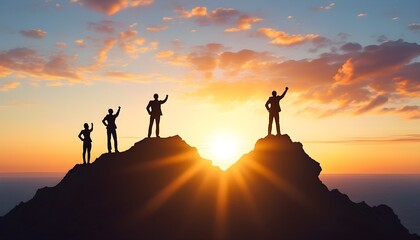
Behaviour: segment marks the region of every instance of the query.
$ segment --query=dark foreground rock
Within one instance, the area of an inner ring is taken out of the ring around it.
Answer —
[[[6,215],[0,218],[0,239],[184,239],[282,239],[289,240],[308,239],[409,240],[420,239],[417,235],[410,234],[390,208],[384,205],[371,207],[364,203],[354,203],[345,195],[336,190],[329,191],[318,178],[322,168],[304,152],[301,144],[292,142],[287,135],[266,137],[257,141],[253,151],[245,155],[225,173],[212,165],[210,161],[201,158],[195,149],[178,137],[144,139],[125,152],[101,155],[92,165],[75,165],[57,186],[38,190],[33,199],[16,207]]]

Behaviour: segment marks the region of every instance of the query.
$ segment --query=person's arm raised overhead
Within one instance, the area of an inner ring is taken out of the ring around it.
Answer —
[[[93,130],[93,123],[91,123],[91,127],[90,132],[94,131]]]
[[[115,115],[117,118],[119,115],[121,107],[119,106],[116,114]]]
[[[285,87],[285,91],[283,93],[280,97],[281,100],[286,94],[288,90],[288,87]]]
[[[167,94],[165,98],[162,102],[163,103],[164,103],[168,100],[168,96]]]

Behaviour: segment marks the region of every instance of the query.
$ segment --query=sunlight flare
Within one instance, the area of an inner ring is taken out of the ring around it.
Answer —
[[[211,140],[210,147],[210,151],[209,155],[213,162],[213,165],[220,167],[222,170],[226,170],[238,160],[240,156],[240,152],[239,141],[236,136],[232,134],[225,133],[223,134],[218,134],[214,136]]]

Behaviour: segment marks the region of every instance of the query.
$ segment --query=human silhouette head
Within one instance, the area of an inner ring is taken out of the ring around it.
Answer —
[[[272,91],[272,96],[277,96],[277,92],[276,91]]]
[[[108,110],[109,114],[113,114],[113,110],[111,109]]]
[[[88,123],[84,123],[84,128],[86,129],[90,128],[89,127]]]
[[[157,96],[159,95],[155,93],[153,97],[154,97],[155,100],[157,100],[159,96]]]

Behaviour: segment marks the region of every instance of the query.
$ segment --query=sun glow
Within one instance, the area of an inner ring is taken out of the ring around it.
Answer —
[[[227,169],[238,160],[240,156],[240,152],[239,141],[233,134],[229,134],[217,134],[211,139],[209,151],[210,158],[213,162],[213,165],[220,167],[223,171]]]

